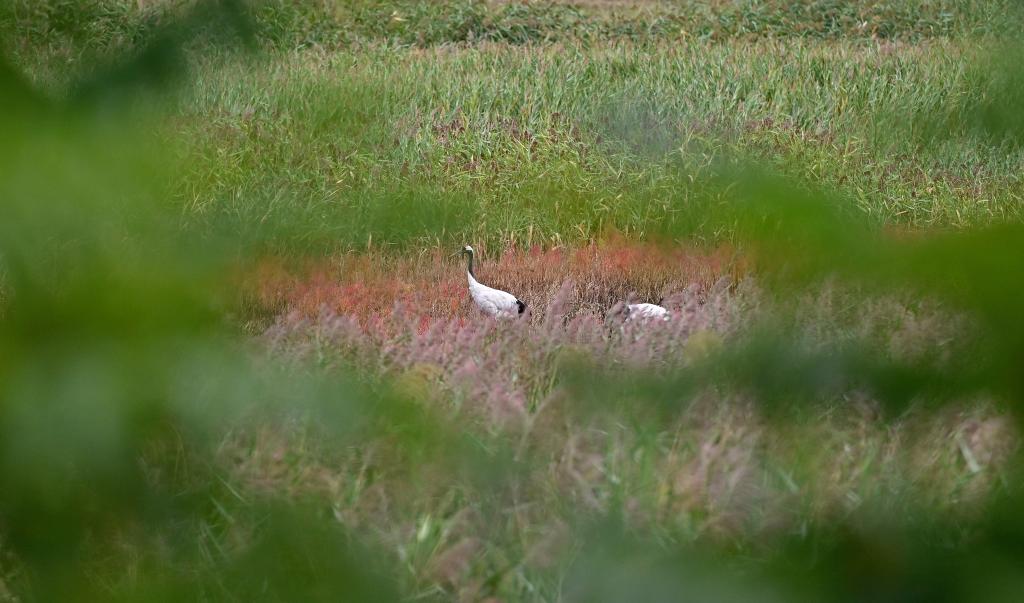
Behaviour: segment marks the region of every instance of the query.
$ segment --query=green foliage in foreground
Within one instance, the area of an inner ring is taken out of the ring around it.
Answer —
[[[411,462],[405,477],[444,475],[480,498],[482,513],[495,492],[514,498],[517,473],[537,469],[512,463],[500,437],[491,441],[456,432],[406,394],[309,363],[257,355],[224,317],[236,306],[228,275],[257,251],[250,243],[287,245],[282,238],[320,220],[318,242],[334,231],[346,243],[377,232],[390,241],[445,240],[468,211],[494,230],[470,180],[477,169],[459,165],[454,185],[442,175],[389,180],[371,174],[380,157],[391,157],[400,175],[404,149],[421,144],[413,134],[381,149],[402,115],[416,114],[416,98],[442,97],[448,70],[428,77],[415,98],[374,72],[334,88],[350,104],[336,113],[288,79],[246,118],[254,92],[227,103],[200,81],[200,116],[228,106],[234,130],[212,120],[203,128],[187,123],[197,142],[166,135],[170,116],[145,119],[136,109],[136,85],[150,80],[149,60],[138,60],[79,90],[94,90],[70,101],[48,101],[2,65],[0,251],[4,290],[0,338],[0,542],[5,590],[24,600],[393,600],[417,591],[400,581],[397,566],[366,551],[327,507],[266,493],[255,501],[232,489],[209,462],[226,433],[265,423],[316,423],[324,439],[342,446],[379,433]],[[748,552],[703,541],[690,545],[623,533],[614,514],[571,526],[583,544],[573,568],[552,570],[553,595],[575,600],[677,599],[682,592],[708,600],[795,599],[840,601],[870,599],[1014,600],[1021,590],[1021,493],[1008,485],[999,500],[966,529],[935,518],[886,514],[813,526],[770,547],[751,571]],[[965,392],[994,394],[1022,424],[1024,393],[1018,362],[1024,355],[1024,233],[1018,221],[900,242],[885,238],[875,222],[799,182],[745,171],[716,171],[707,181],[720,205],[703,217],[770,258],[782,285],[830,273],[877,290],[908,289],[949,303],[977,320],[981,354],[951,369],[936,389],[925,367],[848,362],[837,368],[848,376],[906,398],[923,392],[938,403]],[[924,112],[942,124],[928,145],[962,145],[999,155],[1017,149],[1021,91],[1012,68],[994,78],[1006,92],[992,105],[968,78]],[[529,113],[529,97],[521,94],[523,126],[549,136],[524,169],[538,169],[506,203],[559,202],[536,213],[574,216],[548,225],[545,236],[564,231],[594,206],[586,189],[558,183],[548,198],[525,185],[550,182],[552,170],[586,156],[591,138],[572,138],[573,125],[550,122],[553,112]],[[749,371],[694,370],[670,377],[669,387],[695,382],[727,386],[739,375],[750,389],[798,387],[819,372],[838,369],[788,355],[784,336],[728,359],[747,361]],[[304,180],[343,163],[320,162],[335,156],[363,161],[372,178],[350,189],[366,203],[314,211],[288,202],[305,196]],[[495,96],[469,95],[465,120],[475,120],[463,158],[480,158],[489,122],[514,149],[504,110],[487,111]],[[650,199],[689,190],[687,171],[654,162]],[[411,158],[429,157],[459,133],[452,108]],[[652,146],[643,141],[604,174],[632,165],[620,186],[625,196],[647,172],[635,161]],[[691,231],[656,205],[637,224],[662,223],[667,237]],[[572,86],[571,70],[553,72],[549,98]],[[595,70],[643,69],[615,53]],[[825,74],[812,56],[791,78]],[[417,528],[417,541],[429,542],[435,525],[428,514]],[[804,123],[842,122],[842,114],[823,112]],[[143,58],[159,59],[171,46],[151,46]],[[499,569],[485,581],[499,589],[507,570]],[[586,120],[579,106],[567,102],[565,115]],[[196,203],[181,225],[182,196]],[[235,146],[216,147],[217,136],[239,137]],[[612,108],[609,125],[634,116]],[[567,183],[587,172],[568,166]],[[790,157],[780,163],[790,171],[803,164]],[[266,146],[267,160],[244,154]],[[247,189],[245,177],[270,179]],[[394,81],[407,86],[417,70]],[[603,92],[607,78],[586,89]],[[888,81],[902,81],[902,65]],[[307,139],[316,153],[300,153]]]

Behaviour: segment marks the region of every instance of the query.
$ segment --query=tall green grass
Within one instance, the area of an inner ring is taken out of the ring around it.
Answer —
[[[759,161],[808,184],[832,186],[876,223],[912,227],[964,227],[1020,217],[1022,152],[1011,138],[985,135],[975,114],[998,83],[970,65],[986,58],[984,50],[964,43],[937,43],[919,47],[808,42],[761,42],[720,45],[690,42],[671,47],[616,44],[590,48],[493,46],[473,49],[401,50],[380,47],[330,53],[305,51],[269,58],[260,71],[210,61],[198,70],[193,88],[183,98],[172,136],[186,135],[191,141],[194,167],[181,187],[190,214],[226,219],[245,229],[262,224],[293,224],[292,240],[317,246],[362,247],[372,236],[380,243],[408,244],[375,225],[395,197],[408,198],[437,244],[469,239],[491,243],[552,244],[592,239],[611,229],[633,236],[722,238],[724,233],[706,225],[708,206],[729,202],[713,175],[731,161]]]
[[[692,0],[676,3],[643,1],[618,6],[595,2],[488,2],[484,0],[315,0],[307,3],[290,0],[210,0],[199,5],[227,7],[232,12],[246,10],[251,16],[247,27],[261,48],[284,50],[315,47],[333,49],[379,44],[422,47],[495,43],[522,44],[560,42],[591,44],[624,41],[673,44],[688,40],[716,41],[789,38],[873,41],[878,40],[922,41],[932,39],[1019,35],[1018,6],[1011,0],[876,0],[854,3],[825,0],[731,0],[723,3]],[[13,0],[0,7],[0,25],[6,50],[33,66],[39,77],[59,76],[69,64],[83,65],[136,48],[168,25],[176,24],[194,3],[186,0]],[[216,19],[206,18],[189,23],[189,28],[209,33],[218,29]]]
[[[631,3],[574,2],[486,2],[482,0],[315,0],[307,3],[288,0],[244,0],[227,4],[251,9],[255,31],[266,45],[284,49],[315,45],[339,46],[375,40],[424,46],[455,43],[496,42],[519,43],[571,40],[671,40],[680,38],[723,39],[738,37],[793,37],[920,40],[934,37],[997,34],[1013,31],[1017,25],[1007,18],[1015,3],[1005,0],[872,0],[854,4],[829,0],[789,0],[705,2],[696,0],[672,3],[639,0]],[[160,23],[174,21],[191,3],[180,0],[82,0],[47,0],[40,2],[13,0],[2,13],[6,24],[19,27],[19,39],[28,45],[34,42],[112,50],[138,41]]]
[[[219,18],[193,18],[186,27],[198,37],[173,63],[192,65],[192,82],[164,131],[171,142],[184,138],[191,167],[177,191],[187,219],[209,221],[282,247],[360,249],[373,239],[386,246],[475,240],[495,244],[551,244],[590,240],[614,230],[634,237],[728,239],[730,229],[708,221],[709,209],[730,202],[713,176],[732,160],[763,162],[806,183],[829,185],[877,223],[902,227],[964,227],[1020,217],[1022,152],[1012,136],[985,134],[985,107],[1006,97],[997,76],[972,66],[986,61],[994,43],[977,34],[1007,32],[1017,23],[1010,9],[998,3],[951,2],[846,4],[773,2],[642,7],[628,12],[545,4],[303,3],[256,3],[245,33],[265,50],[258,70],[228,53],[202,51]],[[130,2],[98,1],[75,7],[59,3],[13,4],[4,15],[7,46],[37,84],[59,97],[69,93],[103,56],[158,41],[187,4],[153,3],[141,11]],[[544,31],[558,29],[556,15],[575,15],[563,38],[539,32],[520,39],[480,34],[429,33],[455,18],[490,28],[514,17]],[[725,37],[684,35],[662,27],[664,10],[693,19],[716,19],[736,25]],[[849,11],[874,15],[897,35],[838,30],[826,36],[811,26],[823,20],[843,24]],[[301,41],[291,38],[313,28],[345,33],[338,38]],[[387,232],[396,207],[419,227]],[[640,39],[619,29],[634,19],[653,19]],[[575,30],[595,23],[618,29],[595,36]],[[745,17],[725,19],[730,10]]]

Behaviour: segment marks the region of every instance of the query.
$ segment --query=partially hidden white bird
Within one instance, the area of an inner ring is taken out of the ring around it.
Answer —
[[[493,317],[506,318],[518,316],[525,312],[526,304],[510,293],[489,287],[476,280],[473,269],[474,251],[471,246],[467,245],[462,249],[461,254],[468,256],[467,272],[469,293],[476,304],[485,314]]]
[[[654,320],[669,320],[670,314],[668,310],[660,305],[649,303],[639,303],[635,304],[626,304],[625,308],[626,320],[639,320],[643,321]]]

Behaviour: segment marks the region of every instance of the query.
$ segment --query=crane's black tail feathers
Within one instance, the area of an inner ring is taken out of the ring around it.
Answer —
[[[517,299],[516,303],[518,307],[518,314],[523,314],[526,308],[526,304],[523,302]]]

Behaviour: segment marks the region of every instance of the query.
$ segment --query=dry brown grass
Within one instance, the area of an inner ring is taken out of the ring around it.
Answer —
[[[500,489],[480,492],[456,475],[436,469],[386,440],[369,441],[331,454],[309,448],[307,436],[271,428],[227,442],[223,448],[228,474],[242,492],[271,491],[297,499],[322,501],[342,523],[380,543],[404,561],[417,590],[442,592],[453,600],[474,601],[494,593],[486,579],[500,569],[510,573],[504,591],[515,590],[515,578],[527,580],[558,567],[573,555],[577,524],[589,517],[619,515],[633,531],[676,539],[764,549],[794,533],[809,522],[830,522],[866,515],[900,500],[899,513],[927,508],[954,519],[976,516],[1007,471],[1018,440],[1009,422],[986,404],[966,404],[939,415],[913,413],[893,423],[858,406],[835,407],[825,413],[788,424],[764,420],[749,401],[708,394],[654,434],[632,428],[616,415],[582,417],[551,406],[529,428],[512,434],[529,452],[532,470]]]
[[[387,436],[371,436],[339,451],[306,430],[275,427],[235,434],[224,444],[222,463],[239,490],[322,501],[340,522],[386,547],[407,569],[412,591],[473,602],[502,593],[528,598],[526,587],[563,568],[580,542],[580,524],[591,518],[618,517],[633,531],[675,542],[699,542],[763,552],[808,528],[886,513],[945,517],[957,522],[978,517],[1011,471],[1020,440],[1012,421],[989,400],[961,400],[936,413],[923,399],[895,417],[862,391],[819,399],[795,415],[767,413],[758,393],[710,386],[693,395],[660,390],[659,408],[642,393],[615,392],[612,400],[594,400],[559,378],[564,358],[580,353],[606,373],[686,366],[702,333],[717,346],[733,346],[754,313],[768,310],[750,299],[767,293],[743,287],[718,291],[711,285],[721,274],[744,275],[743,265],[731,250],[672,249],[645,245],[605,244],[576,249],[509,251],[495,259],[482,250],[481,280],[516,292],[538,311],[529,322],[498,323],[477,317],[466,292],[462,266],[440,249],[401,259],[350,255],[294,271],[267,263],[256,277],[262,303],[286,313],[266,335],[273,353],[315,357],[328,371],[345,365],[365,374],[384,374],[399,393],[442,415],[447,427],[523,464],[514,477],[479,482],[441,458],[432,458]],[[874,340],[883,354],[910,361],[926,355],[952,362],[945,342],[969,327],[928,303],[881,299],[854,304],[830,284],[794,300],[798,336],[819,344],[853,336]],[[630,332],[611,329],[598,318],[609,305],[633,293],[650,300],[683,289],[680,318],[692,327]]]

